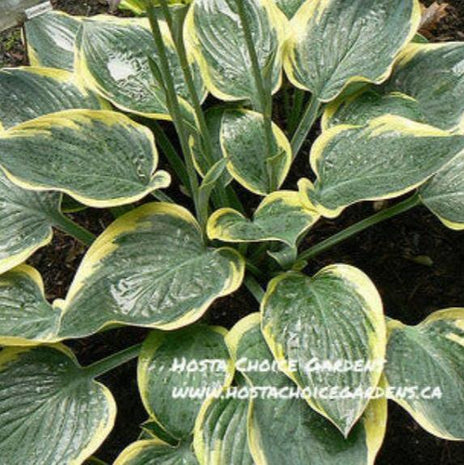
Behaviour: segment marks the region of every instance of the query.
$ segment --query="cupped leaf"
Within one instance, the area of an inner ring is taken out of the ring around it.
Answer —
[[[56,11],[50,11],[50,12],[40,15],[26,22],[25,27],[29,59],[32,66],[42,66],[63,69],[72,71],[74,67],[74,46],[77,33],[82,23],[81,18],[72,16],[62,12]]]
[[[126,116],[116,112],[100,110],[69,110],[40,117],[0,133],[0,164],[8,176],[16,184],[27,189],[40,191],[45,190],[54,190],[66,193],[81,203],[95,207],[107,207],[130,203],[138,200],[157,188],[167,187],[171,179],[165,171],[156,171],[158,156],[152,133],[145,127],[135,123]]]
[[[238,322],[225,338],[238,368],[248,380],[252,388],[251,395],[256,394],[251,403],[251,409],[248,427],[248,435],[251,452],[255,463],[265,465],[280,465],[284,463],[295,465],[338,465],[343,464],[372,465],[385,435],[387,410],[385,397],[371,401],[363,416],[353,428],[346,439],[335,426],[308,406],[292,381],[274,366],[274,361],[260,330],[260,314],[252,314]]]
[[[60,304],[64,310],[61,333],[62,337],[79,337],[90,334],[114,322],[163,329],[175,329],[192,323],[201,317],[215,299],[233,292],[241,285],[244,272],[243,258],[235,250],[228,248],[212,249],[205,246],[198,223],[187,210],[177,205],[165,203],[151,203],[142,206],[118,218],[91,246],[78,270],[65,301]]]
[[[338,124],[363,124],[374,117],[389,113],[406,117],[413,120],[423,122],[442,129],[453,129],[462,125],[464,110],[464,47],[462,43],[448,43],[444,44],[409,44],[401,54],[395,65],[393,73],[389,80],[380,88],[369,90],[345,99],[340,98],[326,109],[323,119],[323,125],[325,129]]]
[[[178,447],[172,446],[158,439],[151,439],[136,442],[127,447],[118,457],[113,465],[199,465],[192,450],[191,444],[185,443]]]
[[[314,209],[310,210],[302,205],[299,193],[291,191],[279,191],[271,193],[261,202],[254,214],[251,221],[237,211],[230,208],[222,208],[213,213],[208,221],[207,228],[208,237],[212,240],[217,239],[227,242],[281,241],[291,247],[295,246],[297,239],[319,219],[319,215]]]
[[[202,177],[205,177],[208,172],[214,165],[216,163],[224,158],[220,141],[220,137],[222,120],[226,107],[215,107],[208,109],[205,113],[205,118],[209,133],[212,146],[212,154],[213,158],[211,161],[207,159],[199,137],[195,137],[195,134],[190,137],[190,145],[192,149],[193,160],[195,165],[195,167]],[[219,182],[225,185],[229,184],[232,178],[228,171],[224,171]]]
[[[77,83],[73,74],[64,70],[48,68],[24,67],[20,68],[0,69],[0,128],[7,129],[18,124],[38,117],[47,114],[70,109],[104,109],[109,107],[100,98]]]
[[[248,421],[249,403],[247,398],[241,399],[236,397],[228,396],[226,387],[221,396],[212,396],[203,404],[195,425],[194,444],[195,453],[201,465],[255,465],[248,444]]]
[[[36,192],[20,188],[11,182],[0,169],[0,274],[22,263],[38,249],[46,245],[51,241],[53,234],[51,227],[53,223],[52,218],[59,213],[61,194],[48,192]]]
[[[62,345],[28,348],[6,348],[0,352],[0,463],[11,465],[22,465],[26,463],[37,465],[67,465],[80,464],[98,448],[112,429],[116,413],[116,407],[113,397],[106,387],[96,382],[79,366],[71,352]]]
[[[451,129],[462,124],[464,113],[464,44],[460,42],[441,44],[411,44],[407,46],[400,56],[396,64],[392,75],[385,86],[385,91],[397,91],[402,92],[416,99],[426,122],[431,125],[444,129]]]
[[[400,116],[418,122],[425,122],[425,118],[421,111],[419,104],[415,99],[405,94],[399,92],[383,93],[370,87],[352,95],[346,99],[341,98],[328,105],[324,112],[322,119],[322,129],[326,130],[338,125],[344,124],[355,125],[363,125],[368,124],[370,120],[388,114]]]
[[[248,99],[256,102],[258,95],[252,69],[251,61],[239,15],[236,2],[232,0],[200,0],[193,2],[186,19],[185,33],[188,41],[192,43],[194,52],[198,59],[207,88],[216,97],[225,101]],[[266,75],[270,90],[274,92],[281,86],[282,49],[286,34],[286,18],[271,0],[244,0],[244,6],[251,31],[261,72]]]
[[[464,230],[464,153],[461,153],[447,164],[428,182],[420,188],[419,193],[421,199],[424,205],[432,211],[447,227],[457,230]]]
[[[288,174],[292,159],[291,146],[286,136],[277,125],[272,124],[272,139],[271,153],[267,152],[266,135],[263,116],[259,113],[247,110],[228,110],[223,114],[220,139],[223,152],[228,161],[227,168],[232,177],[249,190],[260,195],[265,195],[280,187]]]
[[[233,368],[224,339],[226,331],[222,328],[199,325],[172,332],[155,331],[146,339],[139,357],[138,376],[139,389],[145,407],[148,413],[173,436],[180,439],[190,436],[194,428],[195,421],[202,404],[209,395],[220,391],[224,385],[230,384]]]
[[[0,345],[27,345],[54,340],[56,335],[60,316],[60,312],[52,307],[46,300],[44,294],[44,288],[42,278],[38,271],[27,265],[21,265],[0,276]]]
[[[358,390],[364,393],[377,386],[382,372],[386,346],[386,330],[381,299],[374,285],[366,275],[356,268],[346,265],[333,265],[323,269],[312,278],[302,274],[291,272],[281,275],[270,282],[262,303],[262,324],[264,336],[276,360],[280,362],[282,370],[303,389],[309,388],[312,393],[324,388],[330,390],[335,389],[354,393]],[[310,406],[333,422],[342,433],[346,436],[367,407],[369,396],[341,397],[327,399],[308,396],[307,400]]]
[[[421,17],[419,2],[414,0],[313,0],[305,2],[291,21],[291,32],[286,49],[285,64],[286,73],[293,84],[314,94],[320,101],[327,102],[337,97],[349,83],[360,82],[382,83],[389,75],[394,61],[398,53],[414,36]]]
[[[439,437],[452,440],[464,440],[464,425],[462,421],[464,414],[464,337],[464,308],[453,308],[435,312],[416,326],[407,326],[398,321],[389,321],[389,337],[387,351],[387,362],[385,368],[385,379],[392,392],[393,400],[403,407],[425,430]]]
[[[280,265],[282,269],[286,270],[290,268],[294,270],[299,270],[300,263],[296,263],[298,255],[298,249],[297,245],[293,246],[290,246],[284,243],[273,243],[267,252],[267,254],[271,257]],[[304,263],[302,266],[306,266]]]
[[[170,119],[166,101],[166,95],[163,84],[155,79],[149,66],[149,57],[155,62],[159,61],[155,44],[147,18],[118,18],[104,15],[100,15],[89,19],[85,20],[77,38],[76,70],[87,86],[94,90],[122,110],[158,119]],[[189,95],[174,44],[168,28],[163,20],[160,25],[172,76],[177,94],[188,101]],[[196,89],[201,101],[206,95],[198,66],[188,48],[188,55]]]
[[[416,188],[437,172],[464,149],[464,136],[448,132],[400,117],[391,115],[386,115],[372,120],[364,126],[340,125],[324,132],[313,145],[310,158],[312,168],[318,177],[314,186],[307,180],[300,181],[299,185],[303,198],[308,198],[324,216],[331,217],[338,216],[344,208],[359,201],[385,199],[396,197]]]

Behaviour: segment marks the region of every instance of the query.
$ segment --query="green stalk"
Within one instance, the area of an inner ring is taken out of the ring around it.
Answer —
[[[202,141],[204,145],[205,156],[210,168],[214,165],[212,142],[203,111],[201,107],[201,103],[197,92],[189,63],[185,46],[182,34],[176,34],[171,13],[166,0],[160,0],[160,5],[173,39],[183,74],[191,100],[195,114],[198,123]],[[223,207],[227,205],[227,198],[225,194],[224,187],[216,182],[216,187]],[[208,205],[202,205],[203,214],[208,214]]]
[[[205,144],[205,155],[211,167],[213,163],[212,152],[212,145],[210,135],[206,123],[205,117],[201,107],[201,103],[197,93],[188,60],[184,42],[182,37],[178,37],[175,30],[171,13],[166,0],[160,0],[160,5],[175,45],[182,71],[189,93],[195,114],[198,121],[202,139]]]
[[[168,106],[175,126],[178,134],[182,150],[185,156],[186,166],[189,181],[190,189],[193,199],[196,213],[203,229],[206,219],[201,217],[201,209],[198,200],[198,192],[199,188],[197,175],[194,167],[193,160],[188,141],[185,125],[183,120],[179,101],[176,93],[174,84],[171,73],[161,32],[155,12],[154,7],[150,2],[147,11],[155,43],[159,57],[159,63],[166,91]]]
[[[246,16],[244,5],[244,0],[237,0],[237,6],[241,24],[243,29],[247,48],[250,58],[257,94],[252,103],[256,107],[255,109],[262,113],[264,121],[265,139],[266,150],[269,158],[272,157],[273,138],[272,125],[272,96],[270,90],[266,91],[261,71],[248,20]],[[277,189],[276,180],[274,176],[270,176],[271,185],[269,190],[273,191]]]
[[[114,354],[83,368],[83,370],[89,378],[95,378],[100,376],[126,363],[135,358],[139,355],[141,348],[142,344],[136,344],[120,351]]]
[[[305,93],[302,89],[294,88],[294,98],[292,111],[290,113],[290,117],[288,123],[288,133],[293,134],[297,125],[298,120],[301,116],[301,114],[304,102]]]
[[[270,244],[266,242],[262,242],[264,243],[259,244],[254,251],[248,258],[250,262],[254,263],[259,259],[260,259],[262,255],[266,252]]]
[[[160,190],[156,190],[151,193],[151,194],[153,197],[159,201],[164,202],[171,203],[175,204],[175,202],[171,197]]]
[[[93,243],[96,238],[96,236],[92,233],[75,222],[61,213],[57,213],[51,217],[52,225],[61,231],[73,237],[78,240],[85,245],[89,246]]]
[[[173,169],[182,184],[189,189],[190,183],[187,171],[184,163],[182,159],[179,155],[171,142],[163,130],[160,126],[156,121],[151,121],[150,126],[155,136],[156,140],[167,159],[170,165]]]
[[[263,272],[255,265],[249,261],[247,259],[246,264],[246,269],[251,272],[254,276],[258,277],[262,277],[263,276]]]
[[[321,104],[316,96],[313,94],[308,102],[301,120],[292,138],[291,143],[293,159],[295,159],[304,143],[316,120],[318,116]]]
[[[257,301],[259,303],[261,303],[265,293],[261,286],[258,282],[253,276],[247,275],[245,276],[244,282],[245,286]]]
[[[417,193],[409,198],[391,207],[381,211],[345,229],[314,246],[304,251],[298,256],[296,261],[306,261],[315,257],[325,251],[346,240],[364,230],[374,225],[405,212],[413,208],[421,203],[419,196]]]
[[[242,213],[245,213],[245,209],[240,199],[235,191],[231,185],[226,186],[226,193],[228,200],[228,205]]]

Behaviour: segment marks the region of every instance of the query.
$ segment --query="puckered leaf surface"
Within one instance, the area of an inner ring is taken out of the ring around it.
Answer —
[[[31,19],[25,23],[25,27],[27,42],[27,47],[30,63],[34,66],[42,66],[63,69],[72,71],[74,67],[74,46],[77,33],[82,24],[81,18],[69,15],[65,13],[57,11],[51,11]]]
[[[295,246],[296,242],[300,235],[314,224],[320,216],[314,209],[310,210],[303,206],[298,193],[291,191],[277,191],[265,197],[255,212],[251,221],[239,212],[230,208],[222,208],[213,213],[209,219],[207,227],[209,239],[218,239],[225,242],[281,241],[291,247]]]
[[[48,244],[52,238],[52,231],[53,217],[59,214],[61,194],[48,192],[36,192],[20,188],[13,183],[0,170],[0,274],[22,263],[38,249]]]
[[[227,101],[246,99],[257,100],[256,86],[252,70],[251,61],[235,0],[198,0],[193,3],[187,16],[185,32],[198,58],[207,88],[217,98]],[[245,0],[244,5],[254,42],[259,65],[263,73],[266,69],[271,90],[276,91],[281,84],[282,48],[286,34],[286,20],[284,15],[271,0]]]
[[[65,301],[60,304],[64,311],[61,332],[61,337],[83,337],[115,322],[132,325],[166,329],[174,329],[190,324],[200,318],[214,300],[235,291],[242,282],[244,269],[243,258],[234,250],[229,248],[211,249],[204,244],[198,224],[191,214],[183,207],[165,203],[151,203],[142,206],[118,218],[96,241],[88,251],[78,270]]]
[[[344,208],[358,201],[394,198],[412,190],[425,182],[464,149],[464,136],[412,121],[398,116],[386,115],[374,119],[365,125],[340,125],[327,130],[317,139],[312,148],[310,159],[313,170],[317,175],[317,180],[314,186],[307,180],[300,181],[300,192],[311,201],[324,216],[333,217],[339,215]]]
[[[54,340],[56,335],[59,322],[60,312],[52,307],[45,299],[42,277],[35,269],[27,265],[21,265],[0,276],[0,345],[27,345]]]
[[[420,197],[423,203],[448,227],[456,230],[460,230],[464,229],[464,153],[461,153],[442,168],[430,181],[423,185],[419,191]]]
[[[248,444],[248,420],[249,404],[248,399],[242,399],[235,397],[228,396],[225,389],[223,398],[213,396],[204,402],[195,426],[194,443],[195,451],[201,465],[255,465]],[[240,383],[238,387],[244,384]]]
[[[0,71],[0,128],[7,129],[18,124],[43,115],[69,109],[104,109],[109,107],[100,98],[77,83],[73,74],[67,71],[51,68],[29,67],[4,69]]]
[[[430,44],[409,44],[401,54],[395,66],[391,77],[385,85],[385,91],[398,91],[413,97],[417,101],[425,122],[433,126],[445,129],[452,129],[462,124],[464,115],[464,45],[461,41],[456,43]]]
[[[324,129],[340,124],[363,124],[374,117],[389,114],[399,115],[443,129],[453,129],[464,126],[464,47],[463,43],[421,44],[408,44],[401,53],[394,67],[392,75],[382,87],[370,88],[347,98],[341,98],[330,104],[324,113],[323,124]]]
[[[365,413],[345,439],[339,430],[326,419],[314,411],[303,399],[293,396],[296,387],[288,377],[275,368],[267,369],[251,369],[253,363],[261,366],[272,367],[273,358],[260,331],[260,314],[253,314],[238,322],[226,338],[234,360],[242,361],[240,365],[244,375],[252,386],[267,394],[259,395],[252,401],[248,429],[249,442],[255,463],[266,465],[280,465],[284,463],[295,465],[338,465],[342,464],[372,465],[383,440],[386,427],[387,408],[385,399],[372,400]]]
[[[345,99],[341,98],[336,100],[327,106],[322,119],[322,126],[324,131],[340,124],[359,125],[363,125],[368,124],[370,120],[388,114],[400,116],[419,122],[425,122],[425,117],[422,113],[417,100],[405,94],[398,92],[384,93],[375,88],[367,88]]]
[[[462,401],[464,394],[464,308],[453,308],[435,312],[417,326],[407,326],[397,321],[389,321],[389,339],[387,349],[387,363],[385,367],[385,379],[390,387],[416,389],[416,396],[401,396],[401,390],[393,390],[394,400],[413,416],[416,421],[430,433],[442,438],[453,440],[464,440],[464,426],[462,420],[464,413],[464,405]],[[430,397],[435,389],[435,395]]]
[[[148,58],[158,63],[159,59],[149,23],[146,18],[118,18],[106,15],[99,15],[85,21],[77,38],[77,48],[76,71],[88,87],[94,90],[122,110],[158,119],[171,119],[166,102],[166,95],[163,84],[156,81],[151,71]],[[171,35],[165,22],[161,20],[160,25],[172,76],[177,94],[188,101],[189,95]],[[198,66],[189,52],[188,53],[196,89],[201,101],[206,95]]]
[[[372,82],[379,83],[385,80],[391,72],[392,65],[398,53],[413,37],[419,24],[421,14],[418,0],[313,0],[305,2],[292,19],[290,26],[291,31],[286,54],[285,67],[287,74],[294,85],[312,92],[320,101],[327,102],[337,97],[350,82]]]
[[[272,137],[270,154],[267,149],[264,117],[259,113],[247,110],[227,110],[223,116],[220,137],[223,154],[228,159],[227,168],[232,177],[245,187],[256,194],[265,195],[279,188],[285,179],[290,168],[292,157],[291,146],[286,136],[277,125],[272,124]]]
[[[171,332],[154,331],[145,341],[140,354],[138,372],[139,388],[144,405],[151,417],[173,436],[180,439],[188,437],[192,433],[199,410],[207,396],[206,391],[211,393],[220,391],[223,386],[229,383],[232,375],[232,366],[224,339],[225,330],[222,328],[199,325]],[[175,390],[183,388],[205,390],[205,395],[194,398],[188,396],[184,398],[176,397]]]
[[[100,110],[69,110],[43,116],[19,125],[0,133],[0,164],[10,179],[21,187],[37,191],[50,190],[60,191],[68,194],[81,203],[95,207],[106,207],[125,204],[139,200],[155,189],[169,186],[170,176],[165,171],[156,171],[158,156],[152,133],[145,127],[135,123],[126,116],[116,112]]]
[[[262,303],[264,336],[275,358],[282,362],[282,370],[303,389],[308,388],[313,392],[323,388],[355,391],[360,388],[364,392],[377,386],[383,367],[386,343],[386,331],[381,299],[375,287],[366,275],[356,268],[346,265],[334,265],[325,268],[311,278],[299,273],[290,272],[271,280]],[[330,420],[346,435],[364,411],[369,400],[366,396],[327,399],[307,396],[307,400],[310,406]],[[332,364],[323,368],[325,363]]]
[[[205,119],[209,132],[212,148],[212,155],[213,159],[211,161],[207,159],[204,148],[202,147],[200,138],[198,133],[194,133],[190,139],[190,145],[192,149],[192,154],[195,167],[202,177],[204,178],[210,169],[219,161],[224,159],[220,139],[222,120],[226,107],[212,107],[205,111]],[[228,171],[225,169],[219,182],[225,185],[229,184],[231,182],[232,178]]]
[[[0,354],[0,463],[11,465],[23,465],[27,463],[38,465],[69,465],[80,464],[98,448],[112,429],[116,413],[116,407],[113,397],[107,388],[86,375],[85,371],[77,363],[72,353],[63,345],[29,348],[5,348]]]

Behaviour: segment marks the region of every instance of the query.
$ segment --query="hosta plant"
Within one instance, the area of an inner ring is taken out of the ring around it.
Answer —
[[[386,433],[387,397],[401,405],[427,432],[451,440],[464,440],[464,308],[440,309],[413,327],[386,317],[379,293],[370,278],[359,268],[336,262],[310,275],[305,268],[316,255],[370,226],[423,204],[448,228],[464,230],[464,43],[428,44],[416,36],[421,13],[417,0],[196,0],[188,2],[123,0],[119,7],[133,11],[134,16],[73,17],[54,11],[27,22],[26,35],[31,66],[0,70],[0,345],[0,464],[69,465],[100,462],[92,457],[113,428],[117,408],[111,392],[97,380],[101,375],[138,356],[138,387],[147,415],[138,440],[121,452],[114,465],[340,465],[372,465]],[[40,272],[25,263],[31,255],[51,241],[55,227],[89,246],[66,295],[52,302],[47,301]],[[144,342],[88,366],[81,366],[65,342],[125,325],[152,329]],[[309,248],[305,239],[321,217],[334,218],[355,203],[401,198],[370,217]],[[230,331],[210,324],[207,311],[215,301],[242,288],[254,298]],[[67,213],[88,208],[109,209],[116,219],[98,238],[75,223]],[[178,387],[195,389],[203,395],[174,399],[173,393]],[[348,369],[326,369],[339,363]]]

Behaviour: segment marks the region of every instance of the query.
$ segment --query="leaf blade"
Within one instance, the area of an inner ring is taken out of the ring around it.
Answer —
[[[162,329],[176,329],[191,323],[200,318],[214,300],[235,291],[242,282],[244,270],[243,258],[235,251],[227,248],[209,249],[204,245],[197,222],[187,210],[177,205],[165,203],[150,203],[137,208],[117,219],[97,240],[88,251],[76,274],[65,301],[59,305],[64,308],[61,337],[80,337],[84,334],[89,334],[115,322],[132,325]],[[97,315],[92,311],[97,295],[101,311]]]

